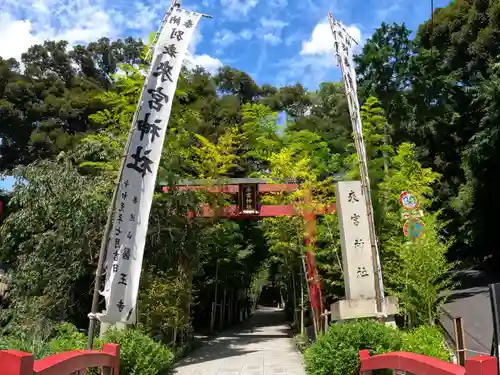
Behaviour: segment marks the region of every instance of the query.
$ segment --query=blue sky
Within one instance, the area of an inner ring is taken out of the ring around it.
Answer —
[[[405,22],[413,31],[430,16],[430,0],[221,0],[182,0],[182,7],[212,15],[214,19],[203,19],[190,49],[192,61],[214,71],[222,64],[229,65],[251,74],[259,84],[270,83],[278,86],[300,82],[313,91],[323,81],[339,79],[339,72],[333,61],[331,35],[326,24],[328,11],[332,12],[362,44],[382,22]],[[0,0],[0,57],[19,57],[30,45],[41,42],[45,39],[66,39],[72,45],[79,43],[87,43],[103,36],[114,38],[132,36],[147,39],[148,33],[156,30],[166,8],[171,0],[156,1],[136,0]],[[450,0],[434,0],[435,7],[446,6]]]
[[[209,71],[216,71],[219,66],[228,65],[249,73],[259,84],[268,83],[278,86],[300,82],[311,90],[315,90],[322,81],[339,81],[340,73],[334,62],[332,50],[332,37],[327,25],[327,13],[331,12],[362,45],[382,22],[405,22],[412,31],[431,16],[430,0],[181,0],[182,7],[212,15],[214,19],[202,19],[190,48],[190,60],[196,64],[205,66]],[[157,1],[135,0],[0,0],[0,56],[18,58],[30,46],[48,39],[65,39],[71,45],[88,43],[104,36],[113,39],[130,36],[142,38],[147,42],[149,33],[157,29],[170,0]],[[446,6],[451,0],[434,0],[434,7]],[[11,182],[0,182],[0,186],[9,186]]]

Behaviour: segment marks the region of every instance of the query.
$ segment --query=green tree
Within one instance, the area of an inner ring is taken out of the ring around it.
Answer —
[[[6,61],[0,60],[1,69],[0,108],[4,114],[0,120],[0,136],[3,140],[0,150],[2,155],[0,169],[5,170],[20,164],[24,165],[41,158],[54,158],[59,152],[72,150],[86,133],[93,130],[93,124],[89,119],[91,115],[107,107],[97,96],[113,87],[114,83],[111,77],[120,63],[140,63],[140,52],[143,47],[142,42],[131,38],[111,42],[104,38],[85,47],[79,45],[69,52],[66,41],[46,41],[42,44],[31,46],[21,59],[25,69],[21,74],[18,62],[12,59]]]
[[[364,45],[362,53],[356,56],[355,60],[357,64],[356,68],[362,97],[367,98],[373,96],[378,98],[384,111],[391,124],[397,125],[396,131],[400,129],[400,122],[405,118],[404,113],[408,110],[405,93],[410,86],[409,71],[411,57],[413,53],[414,43],[410,38],[411,31],[407,28],[405,24],[399,25],[395,23],[391,25],[382,23]]]
[[[342,83],[323,82],[320,86],[319,90],[311,95],[310,99],[313,105],[309,106],[310,111],[305,113],[303,116],[295,118],[287,124],[290,130],[307,130],[320,136],[326,142],[333,153],[337,153],[342,155],[346,152],[345,145],[349,142],[352,130],[346,97],[345,97]]]
[[[423,168],[416,159],[416,153],[413,145],[404,142],[398,149],[388,174],[380,185],[387,198],[384,224],[382,230],[382,244],[385,276],[393,293],[399,297],[400,305],[407,325],[411,327],[421,324],[433,325],[439,313],[439,307],[443,302],[442,293],[447,291],[451,284],[451,278],[449,274],[454,265],[447,260],[447,253],[454,238],[443,239],[440,235],[443,225],[439,220],[439,212],[428,211],[433,198],[433,191],[432,187],[440,176],[429,168]],[[423,210],[425,214],[422,220],[425,224],[425,237],[410,242],[402,233],[401,209],[399,209],[399,196],[402,191],[409,191],[419,200],[419,208]]]
[[[385,206],[385,201],[387,201],[387,194],[379,190],[379,185],[388,174],[390,166],[390,160],[394,155],[394,147],[390,144],[392,128],[387,121],[383,110],[380,106],[380,102],[374,97],[369,97],[366,102],[362,105],[360,112],[363,126],[363,134],[369,178],[371,187],[375,226],[378,232],[383,225]],[[344,159],[344,163],[347,167],[346,179],[360,179],[360,168],[358,156],[354,149],[354,145],[350,143],[349,148],[353,153]]]
[[[87,320],[85,311],[90,311],[90,301],[89,288],[92,273],[95,269],[102,231],[111,188],[109,180],[99,177],[86,177],[79,175],[76,169],[63,156],[60,161],[43,161],[13,170],[13,175],[19,180],[13,191],[9,206],[10,214],[2,223],[0,230],[3,235],[0,243],[2,263],[10,265],[12,274],[11,295],[11,303],[7,312],[18,326],[35,326],[44,320],[55,321],[68,319],[79,324]]]

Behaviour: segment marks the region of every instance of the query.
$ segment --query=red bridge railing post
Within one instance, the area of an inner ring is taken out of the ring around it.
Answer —
[[[497,361],[496,357],[488,356],[478,356],[466,359],[465,364],[465,375],[498,375],[498,368]]]
[[[359,355],[359,359],[361,364],[365,358],[366,359],[370,357],[370,351],[368,350],[360,350]],[[371,371],[362,371],[360,367],[359,374],[360,375],[371,375]]]
[[[2,375],[33,375],[34,358],[31,354],[19,351],[9,350],[0,351],[0,366],[2,369]]]
[[[101,351],[91,350],[78,350],[60,353],[35,361],[33,355],[25,352],[10,350],[0,350],[0,375],[70,375],[76,372],[83,375],[88,368],[101,368],[101,375],[119,375],[120,367],[120,350],[119,345],[110,343],[105,343]]]
[[[372,370],[387,369],[393,369],[395,374],[430,375],[498,375],[497,358],[490,356],[478,356],[466,360],[464,367],[432,357],[406,352],[397,352],[387,353],[371,356],[369,350],[361,350],[359,353],[360,366],[359,375],[365,375],[370,374]]]
[[[119,375],[120,371],[120,349],[119,345],[110,343],[105,343],[103,346],[101,351],[105,353],[113,355],[114,359],[113,367],[112,367],[111,371],[108,371],[108,373],[111,372],[111,375]],[[105,371],[107,370],[103,367],[102,374],[103,375],[107,375]]]

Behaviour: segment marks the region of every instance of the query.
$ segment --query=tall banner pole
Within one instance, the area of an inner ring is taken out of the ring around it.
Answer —
[[[87,346],[91,350],[97,320],[108,324],[131,323],[137,303],[137,298],[149,217],[160,159],[178,79],[187,48],[202,14],[181,9],[178,0],[174,0],[168,10],[154,39],[151,63],[130,128],[118,179],[112,198],[101,245],[95,279],[93,298],[89,326]],[[106,311],[99,313],[99,295],[104,295],[106,304]],[[102,272],[105,271],[106,279],[104,290],[100,292]]]
[[[329,22],[334,39],[337,62],[341,69],[350,115],[359,165],[361,182],[368,214],[372,261],[374,270],[376,301],[377,312],[382,318],[385,314],[384,292],[380,261],[373,212],[373,207],[371,197],[371,190],[362,127],[357,91],[357,85],[352,52],[352,42],[357,43],[334,17],[329,12],[328,16]]]

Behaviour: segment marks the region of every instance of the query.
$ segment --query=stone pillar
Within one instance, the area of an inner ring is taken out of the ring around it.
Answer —
[[[332,320],[339,320],[378,316],[377,311],[374,267],[373,263],[367,209],[360,181],[342,181],[337,183],[336,193],[337,203],[337,213],[339,218],[342,253],[342,259],[346,299],[337,302],[331,306]],[[397,312],[397,298],[390,296],[384,298],[383,305],[383,311],[389,316],[393,316],[388,319],[393,321],[393,317]]]

